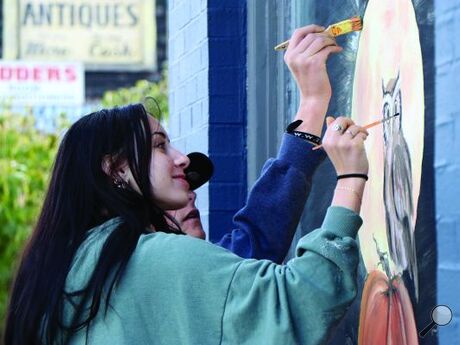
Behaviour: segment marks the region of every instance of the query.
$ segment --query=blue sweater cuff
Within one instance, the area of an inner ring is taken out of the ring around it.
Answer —
[[[288,163],[297,169],[304,172],[309,171],[313,167],[317,167],[326,157],[324,150],[317,150],[313,151],[312,149],[314,145],[306,141],[291,134],[284,133],[279,151],[278,158]]]
[[[335,234],[340,237],[350,237],[355,238],[359,229],[363,223],[362,219],[358,214],[351,210],[347,208],[338,206],[330,206],[327,211],[326,215],[323,222],[322,229],[324,229],[334,233]]]

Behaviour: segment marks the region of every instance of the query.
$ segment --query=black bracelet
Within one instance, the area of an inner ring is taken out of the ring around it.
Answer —
[[[291,133],[304,121],[300,120],[297,120],[291,123],[287,126],[286,131],[287,133]]]
[[[366,180],[367,182],[368,178],[368,175],[364,174],[358,174],[352,173],[354,174],[349,174],[337,175],[337,180],[345,178],[361,178]]]
[[[315,144],[318,145],[321,143],[321,138],[317,136],[313,135],[309,133],[297,131],[293,131],[292,134],[297,137],[301,138],[305,140]]]
[[[288,125],[286,129],[286,132],[314,144],[319,145],[321,142],[321,138],[315,135],[309,133],[293,130],[296,128],[304,121],[300,120],[296,120]]]

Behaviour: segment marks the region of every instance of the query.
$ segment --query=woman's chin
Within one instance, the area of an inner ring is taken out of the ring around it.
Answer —
[[[198,219],[191,219],[182,223],[181,226],[182,230],[188,235],[197,238],[204,239],[206,238],[206,234],[203,229],[202,226],[201,221]]]
[[[184,208],[188,203],[189,202],[187,194],[184,198],[179,198],[172,200],[172,199],[165,201],[156,203],[164,210],[170,210],[172,211]]]

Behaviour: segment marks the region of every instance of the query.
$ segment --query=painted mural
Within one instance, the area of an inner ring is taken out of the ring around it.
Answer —
[[[359,323],[358,345],[382,345],[387,344],[418,345],[418,336],[411,293],[416,304],[419,294],[419,287],[415,228],[420,188],[424,142],[424,83],[422,58],[418,28],[413,5],[410,0],[387,1],[369,0],[363,19],[364,24],[359,40],[354,77],[352,109],[352,118],[356,123],[364,124],[379,120],[386,120],[383,125],[371,129],[366,145],[370,165],[369,174],[371,178],[364,193],[361,214],[364,221],[359,237],[363,259],[367,274],[362,295]]]
[[[429,331],[423,338],[418,333],[431,322],[432,309],[436,306],[436,237],[434,221],[433,158],[434,109],[433,0],[308,0],[309,6],[300,0],[305,7],[312,8],[304,21],[325,25],[358,15],[363,19],[363,30],[336,39],[345,50],[329,59],[328,66],[333,92],[328,114],[349,115],[357,124],[364,125],[380,120],[389,119],[381,125],[370,128],[366,146],[370,165],[369,178],[363,198],[361,213],[364,223],[358,234],[362,259],[358,269],[358,295],[343,321],[338,325],[328,344],[333,345],[438,345],[436,330]],[[302,233],[319,226],[329,203],[335,184],[335,176],[332,166],[327,161],[318,170],[310,197],[302,219]]]

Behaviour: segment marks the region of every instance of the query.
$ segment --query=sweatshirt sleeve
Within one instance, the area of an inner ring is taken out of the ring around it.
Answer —
[[[330,207],[321,228],[314,231],[303,237],[297,246],[296,257],[283,266],[264,260],[243,260],[236,271],[231,282],[225,306],[223,319],[222,344],[282,344],[286,345],[313,344],[324,344],[332,328],[338,323],[355,297],[357,292],[356,279],[358,259],[358,249],[355,238],[362,221],[358,215],[347,209],[339,207]]]
[[[342,207],[330,207],[321,228],[309,233],[298,242],[296,256],[284,265],[279,265],[268,260],[243,259],[224,249],[193,237],[159,233],[142,235],[124,274],[123,279],[114,292],[112,317],[120,319],[113,327],[130,335],[127,339],[137,339],[141,333],[151,343],[166,344],[197,344],[242,345],[248,344],[281,345],[309,345],[324,344],[334,327],[342,317],[355,297],[357,290],[356,281],[358,258],[358,250],[355,236],[363,220],[355,213]],[[111,323],[100,324],[105,327]]]
[[[236,228],[225,236],[216,244],[225,248],[244,258],[267,259],[280,264],[285,257],[289,248],[302,214],[305,203],[310,192],[313,173],[325,157],[324,151],[312,151],[313,145],[290,134],[284,134],[278,157],[267,161],[264,166],[262,173],[250,192],[246,205],[235,215],[233,220]],[[270,213],[270,217],[265,216]]]

